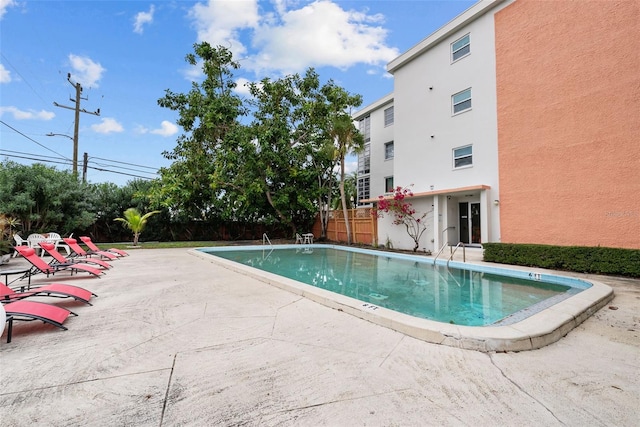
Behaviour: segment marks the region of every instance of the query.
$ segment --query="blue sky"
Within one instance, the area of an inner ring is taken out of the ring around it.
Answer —
[[[80,114],[79,145],[80,170],[83,153],[87,151],[89,158],[87,180],[91,182],[112,182],[121,186],[136,176],[154,178],[157,168],[170,165],[161,152],[173,149],[182,130],[175,125],[176,113],[158,106],[157,101],[168,90],[187,93],[193,80],[199,80],[199,70],[189,68],[184,59],[196,43],[203,41],[229,47],[242,66],[237,75],[239,93],[245,97],[244,83],[268,77],[277,78],[290,73],[302,73],[309,67],[315,67],[323,82],[332,79],[351,93],[362,94],[365,106],[393,91],[393,80],[386,70],[386,64],[471,6],[475,1],[450,0],[322,1],[285,0],[161,1],[102,1],[0,0],[0,157],[27,164],[40,160],[50,160],[59,169],[70,170],[73,153],[73,140],[64,136],[46,136],[50,133],[72,136],[74,131],[74,111],[53,105],[74,106],[75,90],[66,77],[83,86],[81,108],[89,112],[100,110],[100,115]]]

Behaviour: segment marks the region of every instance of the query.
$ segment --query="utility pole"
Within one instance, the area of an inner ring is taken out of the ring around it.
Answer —
[[[83,161],[83,167],[82,182],[85,183],[86,183],[87,166],[88,160],[88,153],[86,152],[84,152]]]
[[[69,99],[76,104],[72,107],[61,105],[56,102],[52,103],[57,107],[69,109],[75,111],[74,130],[74,135],[73,140],[74,144],[73,157],[73,173],[77,178],[78,170],[78,146],[79,122],[80,112],[100,116],[100,109],[98,109],[94,112],[90,112],[80,108],[81,99],[88,100],[88,98],[81,98],[82,88],[81,83],[73,83],[71,80],[71,75],[69,72],[67,79],[71,85],[75,88],[76,92],[75,100],[72,98]]]

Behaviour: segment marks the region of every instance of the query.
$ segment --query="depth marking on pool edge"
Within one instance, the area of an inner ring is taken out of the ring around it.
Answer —
[[[361,307],[367,308],[371,310],[377,310],[379,307],[375,305],[367,303],[365,303],[361,305],[363,306]]]

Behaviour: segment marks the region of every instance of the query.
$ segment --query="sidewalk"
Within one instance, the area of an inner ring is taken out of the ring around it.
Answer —
[[[42,425],[61,426],[133,425],[138,426],[212,425],[283,426],[381,426],[470,425],[481,426],[598,425],[637,426],[640,399],[640,281],[599,276],[593,278],[614,287],[615,299],[555,344],[538,350],[516,353],[483,353],[427,343],[326,307],[192,256],[185,249],[143,250],[130,251],[132,256],[113,262],[114,266],[102,279],[57,274],[55,281],[86,287],[99,295],[90,306],[55,300],[80,314],[64,323],[70,329],[64,332],[38,322],[14,324],[13,342],[6,345],[6,331],[0,343],[0,423],[4,426]],[[32,282],[53,283],[35,275]]]

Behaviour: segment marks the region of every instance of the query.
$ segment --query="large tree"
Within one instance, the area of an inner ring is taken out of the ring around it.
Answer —
[[[236,95],[233,71],[239,67],[226,48],[201,43],[195,45],[195,53],[186,57],[191,65],[202,64],[204,80],[201,84],[193,83],[190,93],[180,94],[168,90],[158,104],[179,112],[178,124],[183,127],[185,133],[179,137],[175,149],[165,154],[174,164],[161,170],[161,177],[151,193],[158,207],[167,207],[174,216],[206,220],[215,217],[228,221],[277,222],[288,227],[293,235],[300,226],[308,227],[313,223],[314,210],[326,214],[335,181],[335,167],[354,146],[352,142],[357,139],[357,135],[344,140],[342,131],[337,131],[340,121],[350,120],[347,109],[360,105],[361,97],[350,94],[330,81],[321,87],[318,74],[311,68],[302,76],[297,74],[275,79],[267,78],[247,85],[251,96],[246,102]],[[244,119],[251,112],[252,120]]]
[[[192,66],[201,66],[204,78],[201,83],[192,82],[191,90],[187,94],[173,92],[167,88],[164,97],[158,100],[158,105],[178,112],[179,116],[177,123],[185,132],[178,138],[176,147],[172,151],[163,153],[169,159],[174,161],[170,167],[160,169],[161,179],[156,183],[151,194],[152,200],[158,205],[169,208],[172,214],[184,219],[210,220],[228,208],[223,195],[212,183],[211,177],[216,174],[215,168],[218,151],[222,145],[245,134],[240,120],[247,112],[242,100],[235,92],[236,84],[233,78],[233,71],[239,67],[238,63],[233,61],[231,52],[223,46],[213,47],[204,42],[194,45],[194,53],[186,55],[186,61]]]

